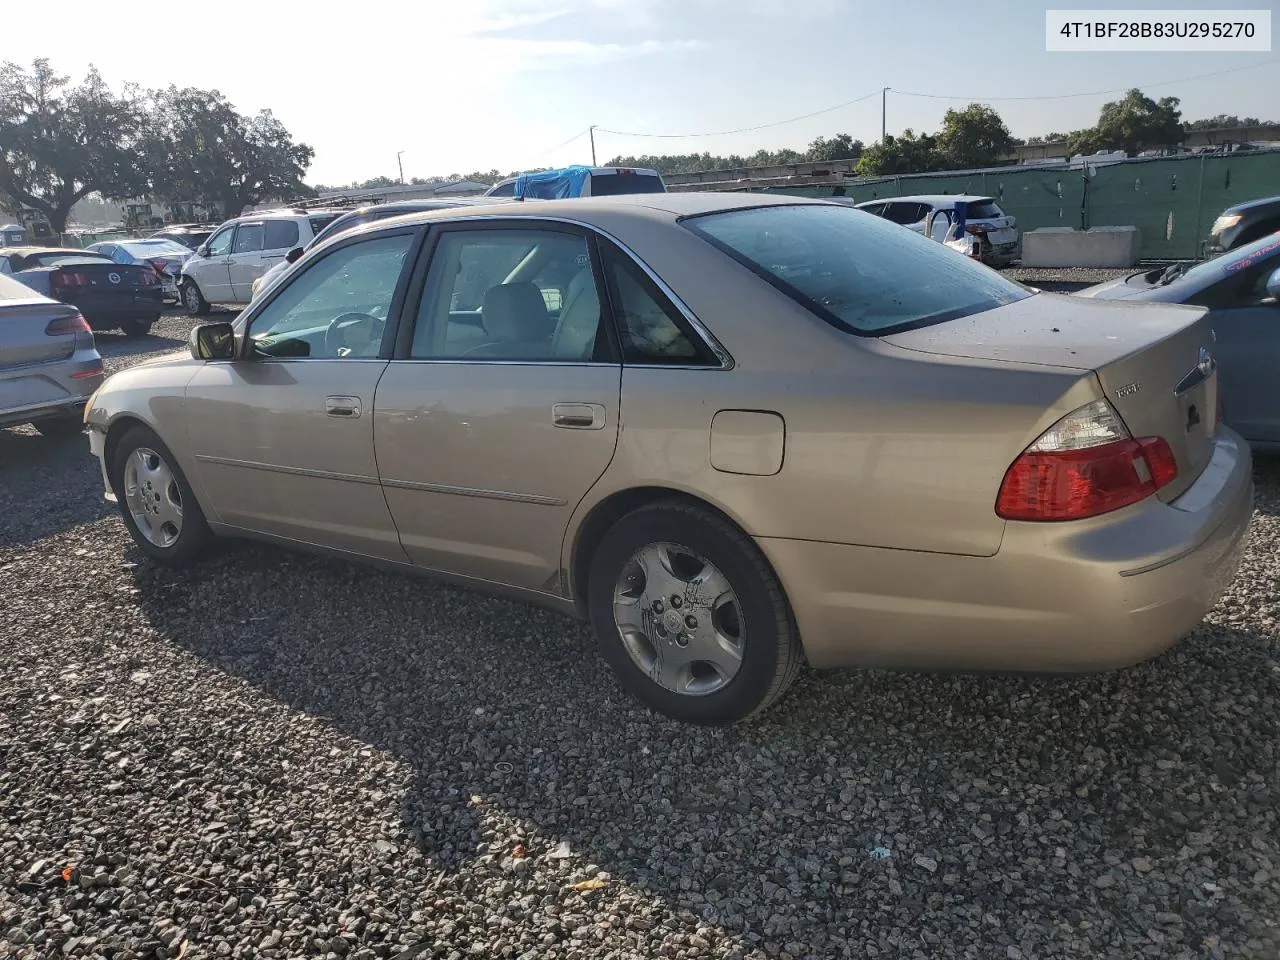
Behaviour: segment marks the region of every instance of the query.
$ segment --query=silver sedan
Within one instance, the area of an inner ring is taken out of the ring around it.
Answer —
[[[0,275],[0,427],[29,423],[46,436],[69,436],[81,433],[84,404],[104,380],[102,360],[87,322],[76,307],[50,299],[9,278]]]

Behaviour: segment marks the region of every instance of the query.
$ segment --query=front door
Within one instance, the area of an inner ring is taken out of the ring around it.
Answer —
[[[611,462],[617,438],[621,368],[602,316],[591,241],[571,228],[524,223],[440,227],[411,333],[402,337],[395,356],[378,386],[374,417],[377,454],[384,492],[410,559],[425,568],[552,593],[561,591],[560,551],[571,513]]]
[[[229,276],[229,268],[235,225],[231,224],[214,233],[205,246],[206,252],[204,256],[195,256],[184,265],[183,272],[194,280],[205,300],[210,303],[227,302],[231,300],[231,290]]]
[[[206,364],[187,386],[189,444],[195,455],[198,478],[219,520],[249,530],[389,560],[406,560],[379,484],[374,451],[374,393],[387,364],[380,356],[385,323],[396,307],[402,270],[417,233],[408,228],[402,232],[344,243],[290,278],[248,318],[242,360]]]

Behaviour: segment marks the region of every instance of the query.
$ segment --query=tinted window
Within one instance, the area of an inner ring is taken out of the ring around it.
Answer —
[[[308,218],[312,233],[317,234],[340,217],[342,213],[329,213],[325,214],[312,215]]]
[[[263,236],[264,232],[263,223],[242,223],[237,226],[232,250],[233,254],[259,251],[263,249]]]
[[[651,280],[630,258],[609,247],[605,252],[604,260],[620,335],[624,361],[632,363],[699,364],[714,362],[691,333],[676,309]]]
[[[250,334],[254,350],[258,355],[281,358],[319,358],[376,357],[380,347],[382,334],[405,258],[413,239],[409,234],[360,241],[330,252],[291,280],[252,322]]]
[[[1004,216],[1003,210],[992,200],[969,201],[966,208],[966,219],[985,219],[998,218]]]
[[[69,253],[49,253],[35,254],[25,258],[24,268],[43,266],[74,264],[100,264],[106,262],[112,262],[111,258],[88,251]]]
[[[265,223],[263,249],[269,250],[292,249],[298,245],[299,232],[297,222],[290,220],[270,220]]]
[[[902,225],[909,225],[920,221],[927,213],[925,206],[914,202],[893,202],[888,204],[884,212],[883,216],[893,222]]]
[[[352,213],[338,217],[320,231],[312,241],[310,246],[315,246],[338,234],[372,221],[375,216],[371,213]]]
[[[886,205],[884,202],[880,202],[859,207],[859,209],[867,213],[879,216],[883,213]]]
[[[824,204],[765,207],[700,216],[683,223],[825,320],[853,333],[880,335],[892,331],[965,316],[1025,298],[1029,291],[983,266],[917,234],[842,207]]]
[[[427,359],[457,358],[541,361],[556,360],[585,361],[597,357],[601,309],[586,240],[578,235],[544,230],[475,230],[445,232],[434,253],[414,332],[411,357]]]
[[[594,173],[591,175],[590,188],[591,196],[602,196],[665,192],[662,180],[658,176],[629,173],[606,174]]]
[[[491,190],[485,193],[489,196],[497,196],[514,197],[515,181],[502,184]]]

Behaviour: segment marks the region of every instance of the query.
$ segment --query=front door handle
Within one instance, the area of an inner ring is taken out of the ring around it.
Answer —
[[[589,403],[574,403],[566,402],[554,404],[552,409],[553,425],[560,428],[596,430],[603,429],[605,422],[605,412],[603,404]]]
[[[361,414],[361,403],[359,397],[345,396],[328,396],[325,401],[325,411],[328,416],[349,419],[359,418]]]

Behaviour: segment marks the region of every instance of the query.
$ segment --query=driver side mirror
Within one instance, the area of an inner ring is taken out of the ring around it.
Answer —
[[[233,325],[226,321],[201,324],[193,328],[189,337],[189,346],[192,357],[200,361],[229,361],[235,359],[235,337]]]
[[[1278,268],[1268,277],[1265,288],[1267,296],[1273,300],[1280,304],[1280,268]]]
[[[285,258],[287,263],[292,264],[301,258],[304,252],[303,248],[300,247],[291,249],[287,254]]]
[[[203,258],[209,256],[209,248],[207,244],[202,244],[196,248],[195,253],[198,256]]]

